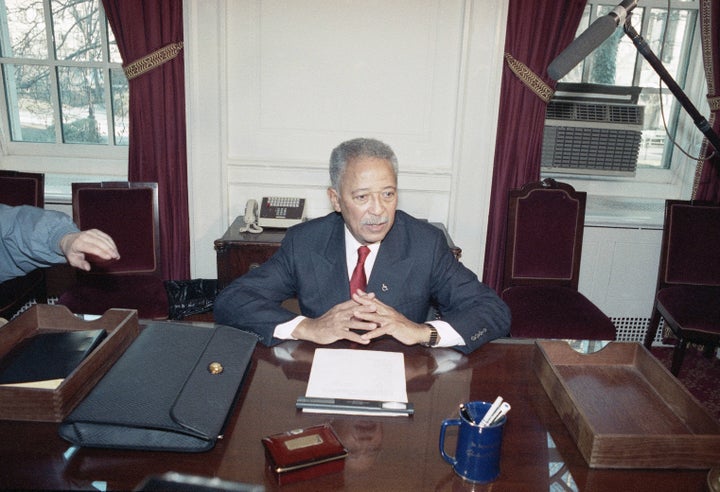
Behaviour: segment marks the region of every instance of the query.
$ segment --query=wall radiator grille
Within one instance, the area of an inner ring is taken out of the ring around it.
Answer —
[[[630,341],[643,343],[649,322],[649,318],[635,317],[610,317],[616,328],[616,337],[617,341]],[[661,318],[660,326],[652,345],[664,345],[662,341],[662,334],[664,330],[664,322]]]

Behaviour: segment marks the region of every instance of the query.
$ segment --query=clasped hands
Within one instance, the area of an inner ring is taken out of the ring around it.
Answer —
[[[307,318],[300,322],[291,335],[298,339],[307,340],[324,345],[343,339],[365,345],[369,344],[373,339],[384,335],[388,335],[407,345],[412,345],[427,341],[429,334],[429,327],[411,321],[391,307],[377,299],[374,293],[367,293],[358,289],[351,299],[336,305],[319,318]]]

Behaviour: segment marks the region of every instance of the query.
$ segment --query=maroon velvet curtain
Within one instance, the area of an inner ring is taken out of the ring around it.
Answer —
[[[716,0],[701,0],[700,6],[701,22],[701,31],[704,65],[706,75],[711,113],[709,122],[715,132],[720,135],[720,3]],[[720,203],[720,148],[711,159],[702,161],[698,166],[695,185],[692,198]],[[702,155],[708,156],[713,153],[713,148],[705,139]]]
[[[492,186],[484,266],[483,282],[499,291],[502,279],[508,191],[540,178],[540,160],[546,103],[523,83],[509,68],[507,62],[503,69]],[[506,32],[505,53],[525,65],[551,87],[556,85],[548,76],[545,68],[574,38],[586,1],[582,0],[569,0],[561,3],[556,0],[510,0]]]
[[[189,229],[184,75],[183,51],[176,56],[129,80],[130,101],[129,105],[130,137],[128,175],[130,181],[158,182],[163,274],[166,279],[180,280],[189,278]],[[181,46],[183,39],[183,2],[176,0],[103,0],[103,5],[125,66],[169,45]]]

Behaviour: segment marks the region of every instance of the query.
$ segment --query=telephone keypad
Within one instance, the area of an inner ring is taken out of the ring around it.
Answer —
[[[274,207],[296,207],[300,206],[300,199],[292,197],[268,197],[267,200],[269,206]]]
[[[275,217],[286,217],[288,214],[288,208],[296,208],[300,207],[300,199],[292,197],[267,197],[267,206],[273,208],[275,213]]]

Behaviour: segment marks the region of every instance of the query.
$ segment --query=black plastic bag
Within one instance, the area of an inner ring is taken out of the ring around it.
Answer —
[[[212,311],[217,293],[217,279],[190,279],[192,280],[172,281],[165,281],[165,287],[167,291],[169,302],[169,319],[174,320],[181,320],[189,316],[208,312]]]

